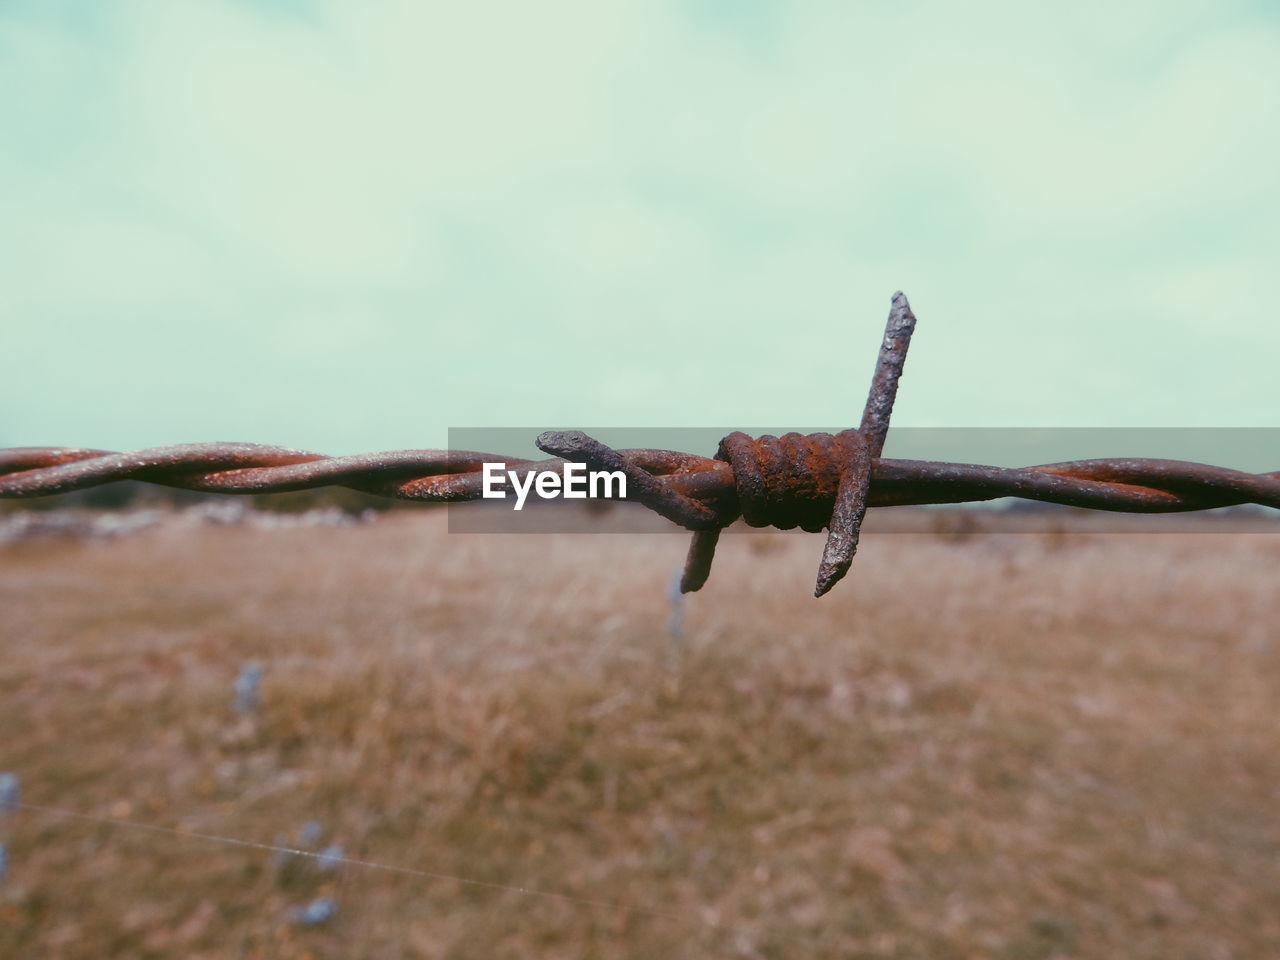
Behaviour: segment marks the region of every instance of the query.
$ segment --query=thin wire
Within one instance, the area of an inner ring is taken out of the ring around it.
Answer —
[[[346,857],[338,858],[327,857],[322,853],[195,831],[182,830],[133,820],[90,814],[59,808],[20,802],[15,808],[108,825],[133,828],[146,831],[202,840],[264,851],[339,862],[375,870],[429,879],[449,881],[472,886],[558,900],[582,906],[639,914],[684,923],[696,923],[712,928],[722,929],[720,923],[686,914],[679,914],[614,902],[580,897],[561,893],[474,879],[460,876]]]

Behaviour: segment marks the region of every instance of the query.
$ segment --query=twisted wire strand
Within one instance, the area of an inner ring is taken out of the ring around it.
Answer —
[[[79,448],[35,447],[0,450],[0,498],[25,498],[59,494],[123,480],[135,480],[195,491],[242,494],[276,493],[336,485],[396,499],[443,503],[475,501],[484,497],[483,464],[499,461],[523,480],[529,473],[561,469],[566,462],[583,463],[596,470],[621,471],[628,479],[625,497],[694,532],[681,582],[682,592],[700,589],[709,575],[721,529],[742,517],[749,525],[829,531],[814,591],[820,597],[845,575],[856,551],[862,519],[868,507],[973,502],[1009,497],[1101,510],[1142,513],[1186,512],[1251,503],[1280,509],[1280,471],[1255,474],[1199,463],[1157,459],[1093,459],[1011,468],[971,464],[882,458],[881,454],[916,319],[904,294],[894,296],[859,428],[838,433],[752,437],[736,432],[724,437],[714,458],[663,449],[615,450],[579,431],[544,432],[535,444],[552,458],[538,461],[470,451],[406,450],[338,457],[279,447],[241,443],[185,444],[125,453]]]
[[[0,450],[0,498],[27,498],[54,495],[125,480],[141,481],[185,490],[238,494],[273,493],[338,486],[405,500],[428,502],[464,502],[482,499],[481,463],[501,461],[518,474],[562,467],[563,457],[537,461],[469,451],[407,450],[336,457],[279,447],[241,443],[181,444],[127,453],[76,448],[32,447]],[[871,460],[869,506],[963,503],[1007,497],[1103,510],[1140,513],[1188,512],[1249,503],[1280,509],[1280,471],[1255,474],[1199,463],[1159,459],[1094,459],[1013,468],[952,462],[880,458]],[[659,485],[713,506],[720,517],[740,512],[733,469],[728,462],[676,451],[631,449],[615,451],[628,463],[652,474]]]

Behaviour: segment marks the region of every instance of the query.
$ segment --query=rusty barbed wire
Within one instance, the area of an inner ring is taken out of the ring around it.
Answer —
[[[482,464],[500,460],[519,477],[576,462],[597,470],[621,471],[627,478],[627,498],[694,532],[681,583],[683,593],[698,590],[708,578],[720,531],[740,518],[750,526],[828,532],[814,594],[824,595],[849,570],[867,507],[974,502],[1010,497],[1108,511],[1156,513],[1195,511],[1251,503],[1280,509],[1280,471],[1257,474],[1181,460],[1115,458],[1073,461],[1018,468],[880,457],[916,319],[904,294],[895,294],[860,427],[838,433],[750,437],[739,432],[726,435],[713,458],[664,449],[613,449],[579,431],[550,431],[537,437],[537,447],[552,457],[538,461],[470,451],[407,450],[338,457],[279,447],[245,443],[184,444],[126,453],[81,448],[31,447],[0,450],[0,498],[26,498],[60,494],[122,480],[134,480],[194,491],[240,494],[274,493],[333,486],[404,500],[456,503],[482,499]]]

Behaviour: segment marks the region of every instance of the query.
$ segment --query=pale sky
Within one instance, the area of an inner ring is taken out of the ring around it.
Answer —
[[[78,445],[122,449],[198,440],[260,441],[335,453],[445,445],[448,426],[697,426],[805,428],[857,423],[892,292],[906,290],[920,319],[894,423],[912,426],[1280,426],[1280,7],[1267,2],[947,3],[585,2],[481,3],[200,0],[0,0],[0,315],[3,319],[0,445]]]

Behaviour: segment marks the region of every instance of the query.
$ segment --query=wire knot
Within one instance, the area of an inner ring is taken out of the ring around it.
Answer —
[[[628,497],[695,532],[680,584],[683,593],[698,590],[708,578],[720,531],[741,516],[749,526],[819,531],[826,526],[828,533],[814,594],[821,597],[845,575],[855,553],[870,484],[871,462],[883,449],[896,392],[916,319],[901,291],[894,296],[860,428],[837,433],[766,435],[756,439],[737,431],[722,438],[715,458],[731,465],[738,508],[726,503],[713,507],[664,486],[658,479],[614,450],[579,431],[554,431],[541,434],[535,443],[543,451],[599,469],[622,471],[628,480]]]
[[[830,523],[842,479],[851,472],[862,474],[851,479],[864,487],[869,481],[869,458],[858,453],[866,450],[866,440],[858,430],[846,430],[838,434],[818,433],[804,435],[792,432],[779,437],[765,434],[755,439],[741,432],[730,433],[720,441],[715,458],[729,463],[733,472],[740,516],[750,526],[788,530],[798,527],[808,532],[819,532]],[[735,515],[723,519],[725,527],[735,519]]]

